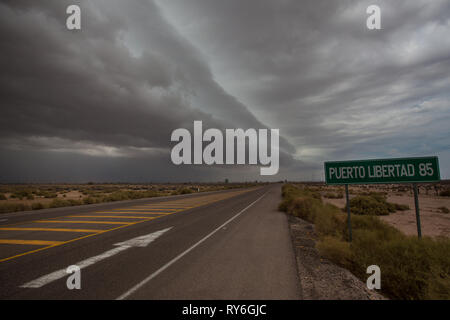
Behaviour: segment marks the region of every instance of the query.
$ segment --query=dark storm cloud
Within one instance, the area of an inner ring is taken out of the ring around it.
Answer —
[[[68,32],[61,24],[65,6],[60,2],[54,1],[56,9],[41,10],[40,6],[24,9],[19,1],[17,10],[2,6],[2,31],[1,94],[4,104],[1,125],[2,135],[33,135],[92,141],[109,145],[127,145],[142,147],[166,146],[171,131],[175,128],[189,124],[195,119],[211,119],[205,112],[190,105],[189,95],[195,95],[197,88],[186,81],[187,76],[183,69],[183,64],[191,65],[196,58],[190,50],[183,50],[182,42],[159,15],[156,7],[143,1],[136,2],[139,10],[145,10],[147,18],[152,21],[153,26],[163,30],[166,45],[144,50],[135,57],[123,39],[130,28],[144,28],[138,21],[132,21],[133,15],[128,15],[125,6],[118,8],[111,2],[97,2],[98,8],[86,2],[82,3],[87,23],[81,32]],[[241,123],[257,122],[244,107],[230,104],[231,112],[239,118]],[[168,51],[178,51],[183,60],[172,60]],[[213,86],[203,73],[199,85]],[[144,30],[151,44],[159,42],[151,40],[152,27]],[[107,6],[112,6],[121,12],[120,17],[112,14]],[[101,11],[100,17],[95,17],[95,9]],[[196,63],[204,68],[199,73],[207,71],[207,67]],[[110,25],[110,20],[118,22]],[[195,77],[195,73],[188,76]]]
[[[448,1],[271,1],[267,0],[249,1],[174,0],[168,1],[32,1],[17,0],[0,2],[0,93],[1,101],[0,134],[3,180],[13,181],[15,173],[19,180],[53,178],[46,165],[58,161],[54,175],[55,180],[89,180],[90,175],[104,181],[119,180],[153,181],[160,180],[255,179],[261,178],[257,167],[177,167],[170,164],[170,133],[177,128],[192,128],[193,120],[203,120],[206,127],[229,128],[280,128],[282,142],[280,175],[272,178],[319,178],[322,161],[331,159],[438,154],[442,162],[450,160],[449,133],[450,41],[450,5]],[[69,31],[65,28],[66,6],[79,3],[82,9],[82,31]],[[369,4],[379,4],[382,9],[382,30],[370,31],[365,28],[366,9]],[[442,175],[450,175],[449,169],[442,168]],[[30,163],[34,153],[39,161]]]
[[[450,3],[446,1],[268,1],[214,1],[198,0],[188,1],[175,0],[171,1],[158,1],[169,19],[183,35],[203,51],[220,83],[227,91],[241,99],[262,120],[278,128],[296,148],[298,158],[314,163],[319,169],[323,160],[374,157],[438,154],[442,163],[449,162],[450,130],[447,124],[450,114],[449,75],[450,67]],[[374,3],[381,7],[382,30],[374,31],[366,29],[366,7]],[[450,175],[450,170],[446,167],[444,176]]]

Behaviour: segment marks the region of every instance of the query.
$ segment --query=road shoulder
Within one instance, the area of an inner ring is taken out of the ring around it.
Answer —
[[[303,299],[308,300],[384,300],[386,298],[376,292],[368,290],[365,284],[349,271],[334,264],[328,260],[320,256],[318,251],[315,247],[317,236],[314,230],[314,225],[299,218],[287,215],[293,247],[295,252],[301,293]]]

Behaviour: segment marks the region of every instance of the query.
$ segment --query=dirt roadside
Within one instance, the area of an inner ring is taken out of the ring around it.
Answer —
[[[386,298],[377,292],[367,289],[366,284],[360,280],[349,271],[334,264],[326,259],[322,258],[315,247],[317,236],[314,230],[314,225],[299,218],[287,215],[289,223],[290,231],[296,258],[298,274],[300,283],[300,289],[304,300],[385,300]]]
[[[419,202],[422,230],[422,234],[425,236],[435,237],[439,236],[450,237],[450,214],[441,212],[440,207],[445,207],[450,208],[450,197],[438,197],[430,195],[423,195],[419,195]],[[409,194],[400,194],[402,195],[389,194],[387,197],[387,201],[393,203],[408,205],[410,209],[403,211],[398,211],[385,216],[380,216],[380,219],[393,226],[407,235],[417,235],[417,230],[415,210],[414,197]],[[344,208],[346,203],[345,199],[330,199],[323,197],[323,201],[334,205],[342,209]],[[351,199],[356,195],[350,195]]]

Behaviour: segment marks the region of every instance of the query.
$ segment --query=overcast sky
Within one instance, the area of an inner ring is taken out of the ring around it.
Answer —
[[[122,181],[139,182],[243,180],[323,179],[323,161],[337,160],[439,155],[442,179],[450,176],[450,0],[351,1],[247,0],[92,0],[88,1],[66,0],[0,0],[0,182],[111,182]],[[179,127],[192,130],[193,120],[203,120],[204,127],[225,128],[278,128],[281,136],[280,171],[275,177],[260,177],[258,166],[174,166],[170,159],[170,133]],[[66,9],[71,3],[81,6],[82,30],[69,32],[66,27]],[[373,3],[381,7],[381,30],[368,30],[366,8]]]

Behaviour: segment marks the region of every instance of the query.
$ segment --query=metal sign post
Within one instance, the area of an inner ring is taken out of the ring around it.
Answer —
[[[346,200],[347,204],[348,222],[349,238],[349,242],[353,241],[352,240],[352,236],[351,219],[350,206],[349,195],[348,184],[345,184]]]
[[[416,216],[417,230],[418,234],[418,238],[421,238],[421,230],[420,213],[418,195],[417,184],[415,183],[413,183],[414,196],[415,206]]]

